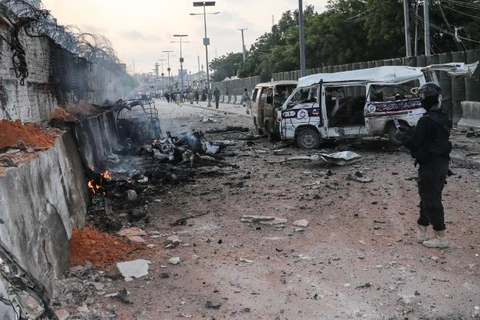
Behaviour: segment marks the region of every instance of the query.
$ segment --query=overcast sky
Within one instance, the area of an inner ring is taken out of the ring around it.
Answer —
[[[184,68],[193,73],[198,72],[198,56],[201,65],[205,65],[205,48],[202,42],[204,36],[203,7],[193,7],[193,0],[43,0],[43,4],[62,25],[75,25],[85,32],[92,32],[106,36],[111,42],[120,59],[126,64],[130,72],[135,65],[135,72],[152,72],[156,61],[160,64],[160,71],[163,58],[164,73],[167,74],[167,54],[161,51],[170,50],[170,64],[172,72],[180,68],[179,59],[180,44],[170,42],[180,40],[172,34],[188,34],[182,41],[189,41],[182,44],[182,54],[184,58]],[[247,51],[258,37],[271,30],[273,19],[276,24],[284,12],[298,10],[298,0],[216,0],[216,7],[207,7],[207,13],[220,11],[219,15],[207,14],[207,32],[210,39],[209,54],[209,61],[230,52],[242,52],[240,28],[247,28],[244,33]],[[305,0],[302,5],[314,5],[316,11],[322,12],[328,0]],[[202,13],[198,16],[192,16],[188,13]]]

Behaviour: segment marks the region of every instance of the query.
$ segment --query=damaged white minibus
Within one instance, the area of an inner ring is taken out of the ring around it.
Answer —
[[[418,87],[427,82],[439,83],[435,71],[444,71],[455,77],[466,76],[471,76],[478,65],[478,61],[474,64],[452,63],[424,67],[388,66],[332,73],[315,74],[300,78],[297,87],[291,94],[276,114],[276,124],[277,134],[282,140],[295,139],[298,147],[308,149],[318,148],[324,139],[355,138],[365,136],[382,136],[387,135],[392,142],[397,143],[394,135],[398,126],[415,126],[417,122],[424,112],[416,92]]]

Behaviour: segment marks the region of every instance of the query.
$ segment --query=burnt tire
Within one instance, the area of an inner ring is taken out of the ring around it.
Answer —
[[[309,127],[301,129],[299,129],[296,136],[296,143],[299,148],[304,149],[315,149],[319,148],[322,141],[321,137],[319,135],[318,131],[313,128]]]

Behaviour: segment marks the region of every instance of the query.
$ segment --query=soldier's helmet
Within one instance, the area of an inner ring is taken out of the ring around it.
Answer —
[[[439,98],[442,93],[441,87],[436,84],[431,82],[424,84],[420,86],[417,92],[418,95],[421,99],[422,105],[426,110],[428,110],[432,107],[437,104],[439,104]]]

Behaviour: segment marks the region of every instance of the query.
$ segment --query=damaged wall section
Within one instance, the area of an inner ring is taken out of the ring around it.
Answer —
[[[0,119],[15,120],[19,119],[23,122],[33,122],[38,124],[47,120],[54,107],[58,105],[64,108],[71,104],[84,100],[90,103],[101,104],[106,100],[116,101],[120,98],[125,98],[133,89],[135,83],[126,72],[124,65],[104,62],[100,61],[93,63],[72,53],[55,43],[52,39],[45,37],[29,37],[23,29],[19,31],[18,40],[23,47],[26,66],[28,70],[28,75],[22,84],[22,78],[15,74],[15,68],[12,59],[15,53],[8,42],[0,38]],[[9,27],[2,23],[0,18],[0,36],[6,39],[10,39]]]
[[[14,70],[12,59],[14,52],[6,41],[0,38],[0,119],[14,120],[18,119],[24,122],[34,122],[38,123],[42,120],[47,119],[56,102],[49,83],[49,61],[50,51],[48,43],[42,38],[33,38],[26,35],[22,29],[18,38],[25,48],[25,57],[28,67],[28,75],[23,86],[21,83],[21,79],[17,78]],[[8,32],[5,27],[0,27],[0,34],[7,39],[10,37]]]
[[[24,268],[30,272],[51,292],[52,280],[56,278],[61,278],[64,271],[69,265],[70,240],[73,227],[83,227],[85,220],[85,214],[89,198],[82,166],[72,133],[67,133],[56,140],[56,146],[40,153],[35,159],[14,170],[9,170],[5,176],[0,179],[0,239],[6,246],[11,253],[15,255]]]

